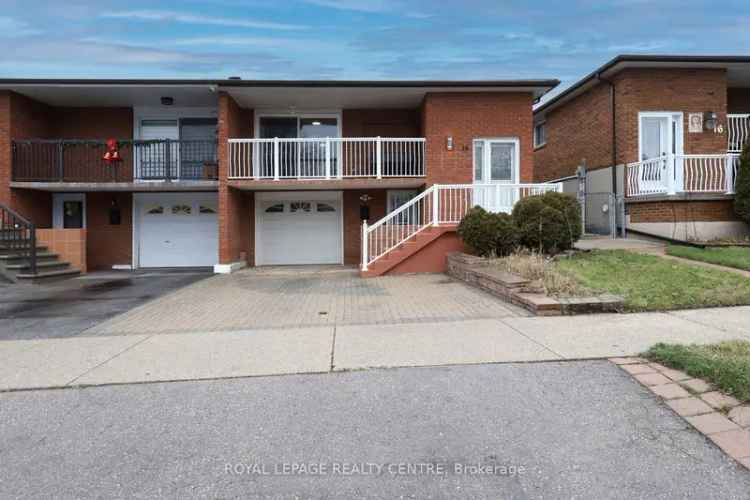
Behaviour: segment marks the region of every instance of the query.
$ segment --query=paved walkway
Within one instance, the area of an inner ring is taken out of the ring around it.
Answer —
[[[512,317],[415,323],[323,326],[166,334],[109,335],[60,339],[0,342],[0,390],[218,378],[356,370],[374,367],[392,367],[587,359],[635,355],[657,342],[708,343],[731,339],[750,339],[750,307],[741,307],[662,313],[618,314],[566,317]]]
[[[265,268],[249,269],[229,275],[216,276],[183,288],[101,324],[83,333],[89,335],[195,332],[340,325],[413,323],[528,316],[525,310],[499,300],[488,294],[442,274],[425,274],[361,279],[354,269],[337,267],[287,268]]]

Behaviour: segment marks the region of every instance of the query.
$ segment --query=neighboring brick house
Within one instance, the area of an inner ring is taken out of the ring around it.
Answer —
[[[380,264],[371,274],[434,269],[443,265],[445,251],[461,246],[453,231],[440,231],[427,239],[429,222],[455,223],[462,210],[474,202],[506,210],[524,192],[512,186],[533,181],[532,105],[559,82],[552,80],[462,82],[377,82],[190,80],[0,80],[0,204],[48,231],[43,233],[65,258],[66,247],[75,248],[68,260],[81,261],[81,244],[86,248],[83,260],[87,269],[214,266],[216,272],[227,272],[246,265],[305,264]],[[105,162],[106,140],[114,138],[121,161]],[[411,242],[409,254],[392,255],[393,248]],[[364,221],[371,224],[367,242],[363,250],[362,233]],[[75,229],[75,241],[67,242],[63,232]]]
[[[619,174],[607,176],[609,189],[625,195],[628,226],[631,230],[678,239],[708,239],[747,233],[747,227],[735,219],[732,209],[734,172],[737,154],[750,133],[750,56],[637,56],[623,55],[615,58],[535,109],[535,147],[534,151],[535,181],[552,181],[575,175],[578,166],[584,164],[589,172],[620,165]]]

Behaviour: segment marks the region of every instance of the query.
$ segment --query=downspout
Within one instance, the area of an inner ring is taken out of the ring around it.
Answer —
[[[617,195],[617,154],[616,131],[616,99],[615,86],[614,82],[601,76],[601,73],[597,73],[596,77],[598,81],[603,82],[608,84],[610,88],[610,113],[612,121],[611,132],[612,169],[612,191],[616,197]]]

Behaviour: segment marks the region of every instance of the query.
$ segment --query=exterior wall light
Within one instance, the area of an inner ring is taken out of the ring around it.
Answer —
[[[716,113],[712,111],[706,111],[704,114],[704,128],[709,131],[713,131],[717,128],[718,118]]]
[[[454,147],[453,141],[453,137],[448,135],[446,145],[448,151],[452,151]]]
[[[166,97],[161,97],[161,104],[165,106],[170,106],[174,104],[174,98],[165,96]]]

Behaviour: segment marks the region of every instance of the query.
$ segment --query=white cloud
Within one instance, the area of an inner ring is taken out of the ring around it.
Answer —
[[[302,51],[307,50],[335,50],[341,47],[341,43],[332,43],[319,40],[304,39],[300,38],[276,37],[240,36],[223,35],[216,36],[194,37],[179,39],[174,41],[175,46],[196,47],[214,47],[218,46],[231,47],[261,47],[265,49],[285,49]]]
[[[0,16],[0,36],[9,37],[28,36],[37,34],[41,31],[31,28],[29,24],[10,17],[4,17]]]
[[[219,25],[218,26],[250,28],[270,29],[277,30],[300,30],[307,29],[307,26],[266,21],[244,18],[226,18],[184,13],[173,11],[149,10],[134,10],[132,11],[124,11],[100,14],[104,18],[133,19],[137,20],[148,21],[176,22],[188,24]]]

